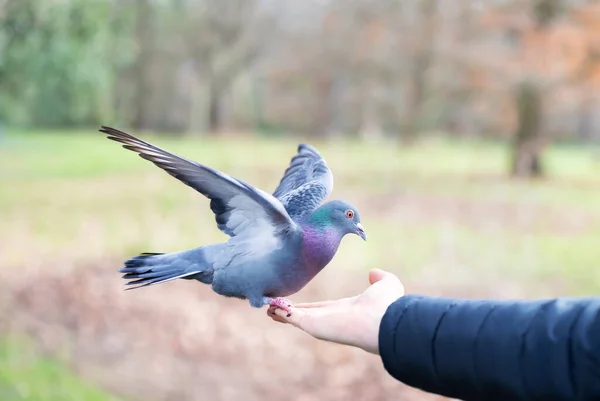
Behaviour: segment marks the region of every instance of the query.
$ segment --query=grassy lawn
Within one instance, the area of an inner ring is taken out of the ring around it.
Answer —
[[[590,293],[600,288],[600,277],[595,246],[600,235],[600,165],[592,148],[556,147],[549,150],[545,160],[550,178],[536,182],[509,180],[505,176],[508,154],[504,145],[483,142],[461,142],[432,141],[413,148],[344,142],[336,143],[315,143],[327,159],[336,177],[334,197],[347,199],[359,206],[370,241],[357,247],[354,238],[346,240],[333,264],[350,268],[362,269],[374,266],[389,266],[409,275],[440,268],[492,276],[499,274],[534,286],[540,278],[556,279],[571,292]],[[123,258],[141,251],[171,251],[225,238],[217,229],[205,199],[135,154],[104,138],[103,134],[92,131],[78,134],[33,133],[9,136],[0,146],[0,216],[4,229],[0,233],[0,265],[52,269],[82,264],[108,254]],[[149,141],[180,154],[212,166],[267,190],[273,190],[296,147],[296,141],[247,139],[169,139],[143,135]]]
[[[96,388],[90,384],[86,383],[55,361],[41,356],[34,351],[35,345],[28,341],[11,337],[0,340],[0,399],[4,401],[65,401],[74,400],[97,401],[117,401],[118,399]]]
[[[446,285],[495,289],[498,285],[517,286],[528,295],[592,295],[600,290],[597,241],[600,237],[600,166],[597,149],[557,145],[547,152],[545,162],[550,178],[534,182],[507,179],[508,149],[500,143],[429,141],[407,149],[390,144],[332,143],[313,142],[327,159],[335,175],[334,198],[345,198],[358,206],[370,239],[366,244],[354,237],[346,239],[329,269],[360,270],[377,267],[393,270],[409,282],[430,282]],[[43,271],[76,268],[108,255],[122,259],[143,251],[168,252],[225,239],[216,227],[206,199],[96,131],[77,133],[13,133],[0,140],[0,276],[28,268]],[[187,138],[183,140],[141,135],[145,139],[171,151],[209,165],[269,191],[274,190],[298,142],[292,140]],[[0,341],[0,399],[79,399],[94,400],[109,399],[48,361],[28,352],[28,345],[14,340]],[[71,398],[61,396],[60,388],[68,389]],[[121,266],[106,266],[115,270]]]

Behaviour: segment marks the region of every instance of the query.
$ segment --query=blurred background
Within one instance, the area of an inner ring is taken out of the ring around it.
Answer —
[[[353,295],[366,288],[369,268],[385,268],[399,275],[409,293],[466,297],[522,298],[597,294],[600,289],[599,251],[600,207],[600,1],[582,0],[139,0],[0,0],[0,400],[17,400],[405,400],[436,399],[389,379],[376,356],[316,340],[271,320],[245,302],[221,298],[201,284],[181,281],[125,293],[118,270],[126,258],[141,252],[170,252],[226,239],[217,229],[206,199],[98,132],[99,124],[121,128],[169,150],[211,166],[272,193],[300,141],[315,145],[327,160],[335,176],[334,198],[345,198],[358,206],[370,241],[347,236],[331,264],[292,301],[312,301]]]

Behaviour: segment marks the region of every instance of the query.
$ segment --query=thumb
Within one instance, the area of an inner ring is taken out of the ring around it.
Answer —
[[[387,278],[392,278],[397,279],[397,277],[393,274],[389,272],[379,269],[371,269],[369,273],[369,281],[371,285],[377,282]]]

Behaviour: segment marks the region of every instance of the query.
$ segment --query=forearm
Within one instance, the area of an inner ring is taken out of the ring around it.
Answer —
[[[518,302],[462,300],[415,296],[406,296],[392,304],[382,319],[379,336],[381,357],[388,372],[406,384],[430,392],[466,400],[477,399],[581,399],[600,398],[600,328],[599,319],[600,303],[599,299],[570,300],[522,301]]]

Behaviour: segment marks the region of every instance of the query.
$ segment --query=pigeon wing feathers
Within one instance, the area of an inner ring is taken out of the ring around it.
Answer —
[[[268,235],[275,236],[296,228],[296,226],[279,200],[270,195],[239,180],[211,168],[173,154],[124,132],[108,127],[102,126],[100,131],[107,134],[109,139],[122,143],[124,148],[137,152],[140,157],[150,161],[171,175],[210,199],[210,206],[215,216],[218,228],[231,237],[239,236],[248,237],[260,237],[264,238]]]
[[[333,187],[333,177],[332,173],[324,159],[314,147],[306,144],[300,144],[296,154],[292,158],[289,165],[273,195],[280,200],[292,218],[297,218],[310,213],[322,204],[331,194]]]

